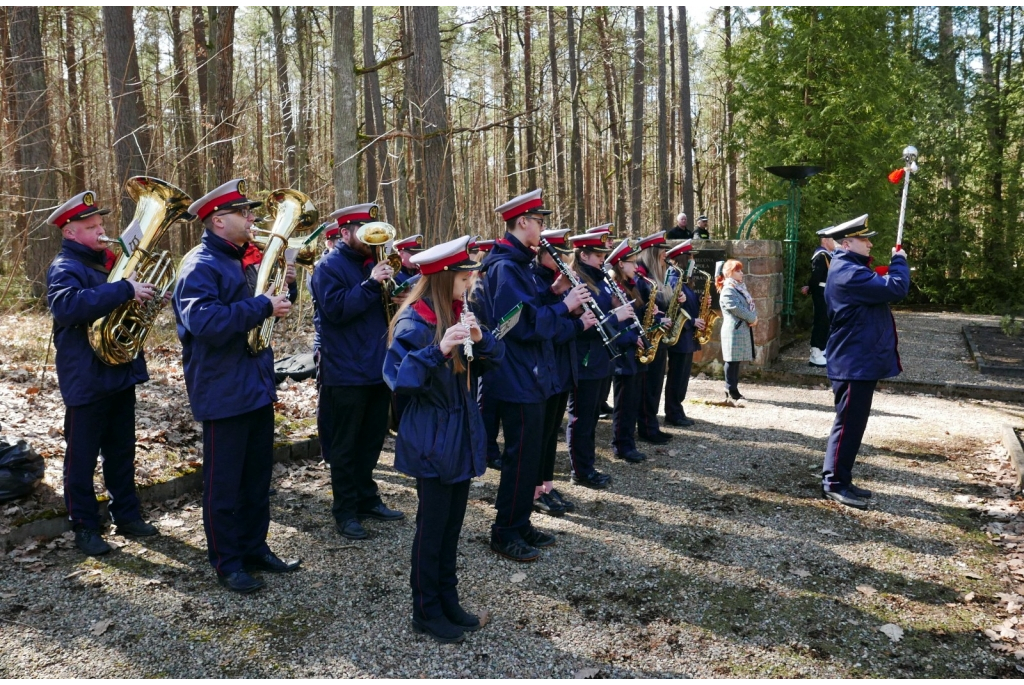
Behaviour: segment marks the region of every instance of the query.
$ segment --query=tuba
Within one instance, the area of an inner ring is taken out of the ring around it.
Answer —
[[[111,239],[104,240],[109,244],[121,245],[121,252],[108,276],[107,283],[122,280],[133,273],[137,281],[154,284],[156,292],[151,300],[141,304],[134,299],[122,304],[109,314],[93,322],[88,328],[88,339],[97,356],[105,363],[113,366],[131,362],[142,351],[145,340],[165,303],[166,294],[173,288],[176,278],[174,263],[168,251],[156,252],[155,247],[166,229],[175,222],[187,216],[191,198],[175,186],[153,177],[137,176],[127,180],[126,191],[137,204],[135,215],[124,234],[134,233],[130,253],[122,241]]]
[[[402,266],[401,257],[390,247],[398,233],[392,225],[382,221],[375,221],[364,224],[357,230],[355,235],[358,240],[374,249],[376,260],[380,262],[387,262],[396,273]],[[398,310],[392,299],[392,294],[398,285],[393,279],[389,279],[382,283],[382,300],[388,321],[392,320]]]
[[[705,323],[705,327],[703,331],[699,330],[695,332],[695,338],[699,344],[704,345],[708,344],[712,338],[714,326],[720,315],[711,308],[710,291],[712,280],[711,275],[703,271],[699,271],[705,278],[705,286],[698,318],[702,319]]]
[[[316,226],[319,216],[310,198],[302,192],[290,189],[280,189],[270,192],[263,206],[269,214],[259,223],[270,224],[270,229],[256,229],[255,233],[264,234],[253,238],[256,245],[261,248],[263,255],[258,271],[254,295],[259,296],[269,290],[275,296],[287,291],[285,279],[287,265],[284,252],[291,246],[291,234],[298,229],[311,229]],[[269,348],[276,318],[272,315],[248,333],[247,348],[254,357]]]
[[[651,285],[651,290],[642,324],[642,330],[646,331],[650,343],[649,347],[636,349],[636,359],[641,364],[649,364],[654,361],[661,341],[666,331],[659,325],[655,324],[654,320],[656,305],[656,298],[659,287],[652,279],[646,279]]]

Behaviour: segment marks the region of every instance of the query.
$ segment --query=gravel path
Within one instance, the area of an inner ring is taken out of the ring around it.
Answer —
[[[0,677],[461,677],[665,676],[953,677],[1019,676],[1013,654],[994,652],[982,631],[1003,619],[996,593],[1024,593],[1024,587],[993,572],[998,551],[982,531],[990,502],[1010,496],[996,427],[1008,418],[1024,425],[1021,406],[879,393],[856,476],[876,493],[873,508],[863,513],[817,499],[817,473],[832,414],[830,391],[743,383],[747,408],[717,406],[722,381],[694,380],[687,413],[700,422],[691,429],[666,429],[677,437],[665,447],[646,447],[650,459],[639,466],[613,460],[605,448],[598,464],[615,478],[610,491],[592,491],[567,485],[564,443],[556,477],[564,493],[579,502],[577,513],[559,519],[537,516],[536,524],[559,538],[536,565],[519,565],[497,558],[486,545],[498,475],[491,471],[472,488],[460,557],[461,594],[467,607],[490,610],[491,623],[461,645],[441,646],[411,632],[408,570],[413,523],[368,523],[371,539],[354,544],[337,537],[329,524],[328,478],[324,465],[309,462],[276,469],[270,543],[281,556],[302,556],[303,571],[286,577],[267,576],[267,589],[247,598],[219,589],[207,564],[197,494],[150,510],[162,533],[156,540],[130,541],[103,560],[84,559],[64,539],[12,551],[0,560]],[[392,454],[383,454],[377,477],[389,506],[414,512],[414,483],[391,469]],[[598,443],[608,445],[610,425],[602,421]]]

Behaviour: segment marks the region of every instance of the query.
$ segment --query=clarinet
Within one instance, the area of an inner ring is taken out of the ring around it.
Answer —
[[[618,333],[611,336],[605,328],[607,318],[595,301],[591,299],[583,304],[597,319],[597,328],[608,351],[613,359],[619,356],[613,346],[613,342]],[[574,288],[582,283],[572,270],[565,264],[560,255],[548,241],[542,238],[539,243],[549,254],[559,270],[569,281]]]
[[[629,302],[628,297],[616,281],[612,272],[612,266],[606,264],[604,270],[605,280],[622,305]],[[651,347],[651,342],[648,337],[645,328],[634,310],[632,313],[633,322],[632,327],[636,328],[645,351]],[[652,302],[647,306],[653,306]]]
[[[469,336],[464,340],[463,347],[463,351],[467,361],[471,361],[474,359],[473,352],[473,342],[471,336]],[[468,298],[468,292],[463,292],[463,306],[460,318],[460,324],[464,325],[468,331],[469,327],[466,323],[466,316],[469,311]]]

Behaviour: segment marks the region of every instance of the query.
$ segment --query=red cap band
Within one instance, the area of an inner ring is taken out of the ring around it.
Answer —
[[[468,253],[465,249],[448,257],[429,263],[419,263],[421,275],[429,275],[443,271],[446,267],[456,265],[470,260]]]
[[[543,200],[540,198],[536,198],[523,203],[502,213],[502,219],[506,221],[519,216],[543,205]]]
[[[247,198],[236,190],[211,200],[201,207],[197,213],[198,220],[203,220],[219,207],[232,202],[240,200],[246,201]]]

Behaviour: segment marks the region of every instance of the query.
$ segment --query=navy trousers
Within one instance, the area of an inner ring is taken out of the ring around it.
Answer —
[[[641,401],[641,381],[642,373],[630,375],[613,375],[614,402],[612,415],[613,431],[612,445],[616,454],[621,455],[636,449],[635,438],[636,425]]]
[[[742,396],[738,388],[739,375],[741,362],[734,362],[726,361],[724,364],[724,371],[726,391],[729,396],[734,399],[738,399]]]
[[[481,379],[479,384],[478,401],[486,433],[487,447],[487,461],[493,461],[501,457],[501,451],[498,445],[498,436],[501,425],[499,411],[500,401],[494,398],[492,393],[486,392],[486,379]]]
[[[660,432],[660,427],[658,416],[666,370],[668,353],[664,346],[660,345],[657,354],[650,364],[641,366],[640,377],[640,390],[642,400],[639,409],[637,432],[643,437],[657,436]]]
[[[868,422],[874,391],[878,381],[840,381],[832,380],[832,384],[835,398],[836,418],[828,440],[822,474],[822,486],[827,491],[836,491],[852,483],[852,470]]]
[[[665,413],[666,419],[680,420],[686,417],[683,405],[687,392],[692,368],[693,353],[673,353],[668,353],[667,376],[665,387]]]
[[[391,402],[391,390],[383,383],[364,386],[324,386],[319,390],[318,425],[321,448],[325,462],[330,466],[333,497],[332,513],[337,523],[341,524],[382,503],[373,475],[387,432],[388,414]]]
[[[546,402],[528,403],[501,402],[499,413],[505,441],[500,480],[495,504],[497,512],[495,522],[492,528],[492,538],[499,543],[519,538],[530,529],[530,517],[532,510],[533,496],[543,448],[543,432]]]
[[[572,474],[577,477],[586,477],[595,473],[596,427],[598,420],[598,412],[602,399],[601,391],[605,386],[606,379],[595,379],[593,380],[580,380],[569,395],[567,404],[569,416],[566,437]]]
[[[543,485],[544,482],[553,480],[557,449],[557,440],[562,421],[565,414],[569,395],[569,391],[551,396],[545,404],[545,413],[542,457],[536,485]]]
[[[601,388],[598,408],[599,410],[606,405],[608,405],[608,399],[611,392],[613,382],[612,380],[613,376],[610,375],[604,379]],[[630,353],[628,351],[624,353]]]
[[[65,408],[64,433],[67,444],[63,466],[64,498],[70,521],[75,525],[91,529],[100,529],[99,507],[94,488],[94,476],[98,459],[102,454],[102,469],[105,486],[111,498],[108,509],[116,524],[124,524],[141,518],[134,480],[135,438],[135,386],[89,404]]]
[[[456,573],[458,542],[467,506],[470,480],[448,485],[442,484],[438,478],[419,478],[416,483],[419,502],[416,518],[416,530],[413,542],[410,580],[412,591],[414,618],[427,620],[441,617],[444,606],[458,606],[457,581]]]
[[[828,340],[830,329],[830,325],[827,313],[826,303],[823,289],[818,287],[812,287],[811,290],[813,309],[813,321],[811,333],[810,346],[818,348],[824,352]]]
[[[242,569],[243,555],[265,555],[269,550],[266,541],[270,518],[269,494],[273,457],[274,413],[272,403],[237,416],[203,422],[204,455],[203,460],[203,519],[210,563],[219,574],[228,575]]]

